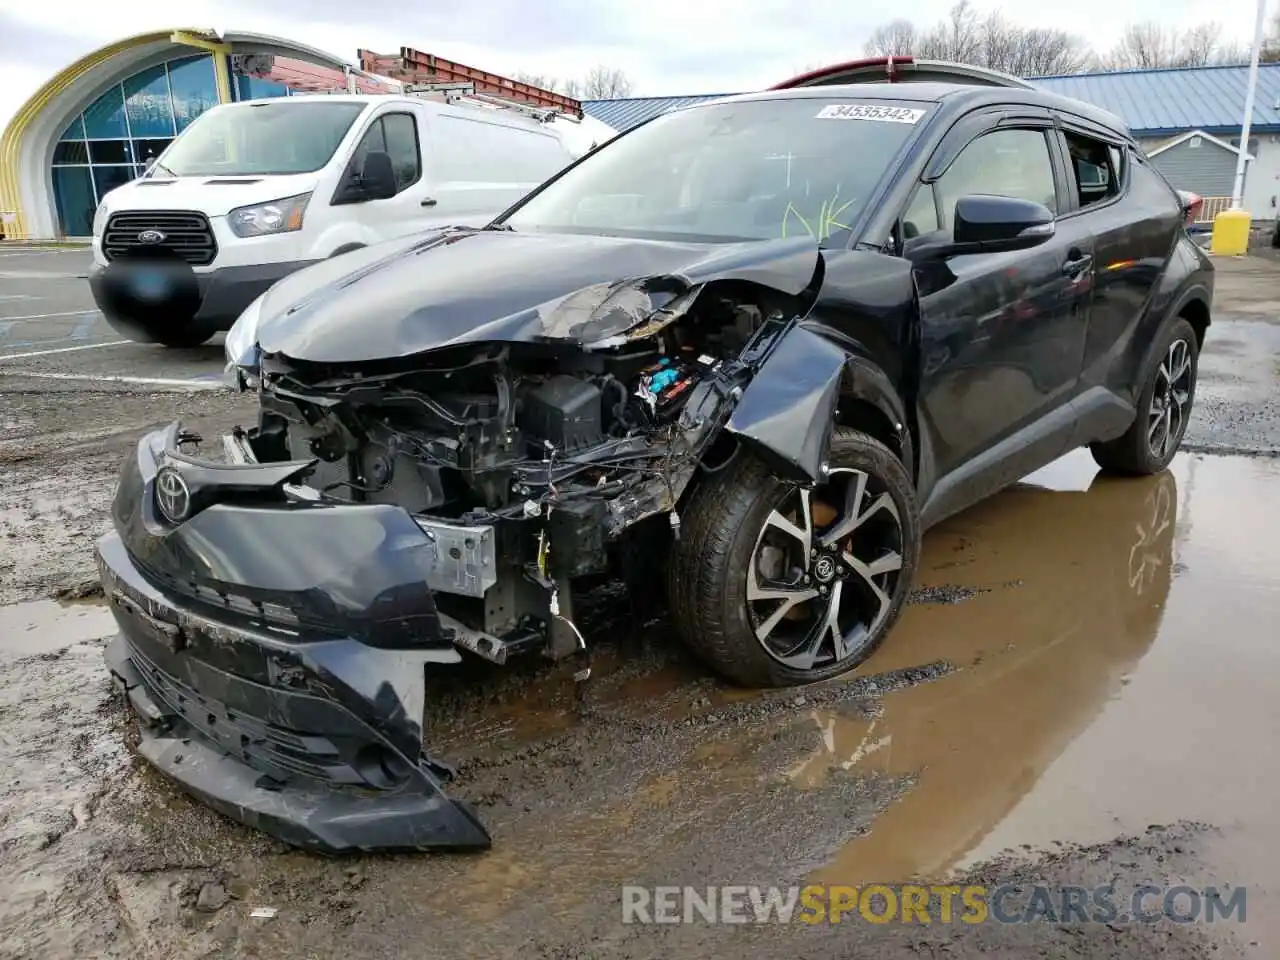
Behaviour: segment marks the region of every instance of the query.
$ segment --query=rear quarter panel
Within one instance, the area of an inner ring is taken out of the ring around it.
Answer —
[[[1187,234],[1178,198],[1166,181],[1141,158],[1131,161],[1128,192],[1123,201],[1093,215],[1096,241],[1095,286],[1081,375],[1081,389],[1101,385],[1131,403],[1137,398],[1140,374],[1152,342],[1165,322],[1185,308],[1187,301],[1199,299],[1211,307],[1213,268],[1211,261]]]

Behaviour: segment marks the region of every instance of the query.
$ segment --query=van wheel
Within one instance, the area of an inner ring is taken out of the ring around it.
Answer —
[[[192,325],[187,327],[183,327],[150,333],[151,340],[167,348],[193,348],[202,345],[212,338],[216,331],[201,325]]]
[[[913,486],[907,470],[887,447],[865,434],[841,427],[832,436],[827,477],[812,491],[776,478],[760,460],[744,454],[693,493],[668,572],[673,622],[694,653],[723,675],[745,686],[790,686],[826,680],[851,670],[868,658],[896,622],[913,578],[920,550],[920,524]]]

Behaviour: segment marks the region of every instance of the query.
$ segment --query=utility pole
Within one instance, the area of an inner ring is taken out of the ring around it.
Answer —
[[[1252,215],[1243,209],[1243,194],[1247,163],[1249,138],[1256,91],[1259,63],[1265,25],[1266,0],[1257,0],[1256,20],[1241,130],[1240,142],[1230,208],[1215,216],[1210,244],[1210,253],[1222,256],[1247,256],[1252,228]]]
[[[1232,210],[1242,210],[1242,201],[1252,117],[1255,99],[1261,48],[1263,43],[1265,26],[1266,0],[1257,0],[1256,20],[1246,94],[1240,142],[1240,151],[1238,156],[1232,198]]]

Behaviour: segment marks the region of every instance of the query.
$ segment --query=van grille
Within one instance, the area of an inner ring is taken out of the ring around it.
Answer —
[[[194,267],[211,264],[217,254],[217,245],[209,222],[203,213],[176,211],[135,211],[115,213],[108,219],[103,238],[103,252],[108,261],[141,249],[172,251]],[[164,234],[164,239],[156,243],[143,243],[138,236],[150,229]]]

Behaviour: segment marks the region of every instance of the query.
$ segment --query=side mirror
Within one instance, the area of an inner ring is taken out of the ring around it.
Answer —
[[[370,152],[365,157],[360,174],[361,193],[367,199],[376,200],[394,197],[397,192],[397,179],[390,155],[384,152]]]
[[[951,238],[935,232],[907,242],[905,256],[914,262],[939,259],[966,254],[1016,251],[1038,246],[1055,235],[1055,216],[1042,204],[1018,198],[986,195],[968,195],[956,201]]]

